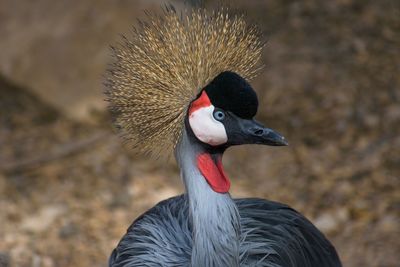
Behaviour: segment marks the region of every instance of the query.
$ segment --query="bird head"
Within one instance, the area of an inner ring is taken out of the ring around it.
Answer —
[[[206,146],[210,149],[224,149],[232,145],[251,144],[260,144],[274,146],[283,146],[288,144],[284,137],[277,132],[264,126],[260,123],[253,119],[257,112],[258,106],[258,100],[255,92],[247,81],[239,75],[233,72],[225,71],[216,76],[199,94],[195,100],[191,102],[188,111],[186,127],[188,131],[194,135],[198,141]]]
[[[211,11],[201,9],[185,10],[179,14],[171,7],[167,7],[162,16],[149,14],[148,21],[137,25],[130,36],[126,36],[112,50],[114,58],[106,76],[106,95],[116,125],[123,135],[138,151],[157,156],[162,155],[171,155],[177,146],[185,130],[194,136],[194,140],[209,149],[224,149],[231,145],[248,144],[285,145],[285,141],[279,134],[253,120],[258,108],[257,96],[247,81],[256,76],[260,69],[259,62],[263,45],[260,39],[261,33],[257,26],[247,23],[242,15],[231,14],[227,8]]]

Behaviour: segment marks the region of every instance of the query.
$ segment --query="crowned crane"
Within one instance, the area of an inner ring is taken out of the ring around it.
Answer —
[[[233,199],[229,193],[230,181],[222,166],[222,154],[231,146],[245,144],[260,144],[274,146],[284,146],[288,143],[282,135],[254,120],[258,107],[257,95],[248,82],[259,70],[258,63],[263,46],[258,28],[245,22],[243,15],[229,15],[229,9],[221,9],[210,13],[202,9],[195,9],[179,15],[173,8],[166,8],[161,16],[149,15],[149,21],[138,26],[130,38],[125,38],[117,47],[113,48],[114,61],[107,76],[107,95],[116,124],[126,138],[131,141],[141,151],[156,155],[174,153],[180,169],[185,188],[185,194],[162,201],[135,220],[112,253],[108,264],[113,267],[156,266],[232,267],[238,266],[299,267],[342,266],[334,247],[314,225],[298,212],[284,204],[256,198]]]

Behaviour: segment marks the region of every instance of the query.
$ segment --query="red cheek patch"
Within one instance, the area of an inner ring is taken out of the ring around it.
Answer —
[[[189,115],[197,110],[201,108],[210,106],[211,104],[211,102],[206,92],[203,90],[199,98],[192,102],[189,109]]]
[[[222,193],[227,193],[230,188],[230,182],[228,178],[225,174],[223,169],[221,156],[218,157],[216,162],[212,159],[211,155],[207,153],[202,153],[197,156],[197,166],[203,176],[204,176],[208,183],[215,192]]]

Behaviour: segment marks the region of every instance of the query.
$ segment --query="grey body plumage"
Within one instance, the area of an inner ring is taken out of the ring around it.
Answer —
[[[291,267],[304,267],[341,266],[338,256],[330,243],[309,221],[296,211],[283,204],[261,199],[248,198],[234,200],[239,210],[241,228],[239,252],[240,266]],[[134,222],[110,257],[110,266],[114,267],[143,266],[155,267],[164,266],[191,266],[192,240],[192,229],[189,217],[188,201],[186,195],[181,195],[161,202],[144,214]]]

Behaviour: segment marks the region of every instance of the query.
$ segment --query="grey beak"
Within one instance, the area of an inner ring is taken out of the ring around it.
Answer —
[[[287,146],[288,144],[287,140],[279,133],[272,129],[264,127],[263,125],[254,120],[243,119],[236,117],[235,123],[235,126],[231,127],[229,132],[228,130],[228,140],[231,145],[250,144],[260,144],[272,146]]]
[[[253,137],[250,139],[253,139],[255,144],[262,144],[272,146],[286,146],[289,144],[288,143],[284,136],[272,129],[264,127],[261,125],[257,123],[258,125],[249,129],[248,130],[248,134]]]

